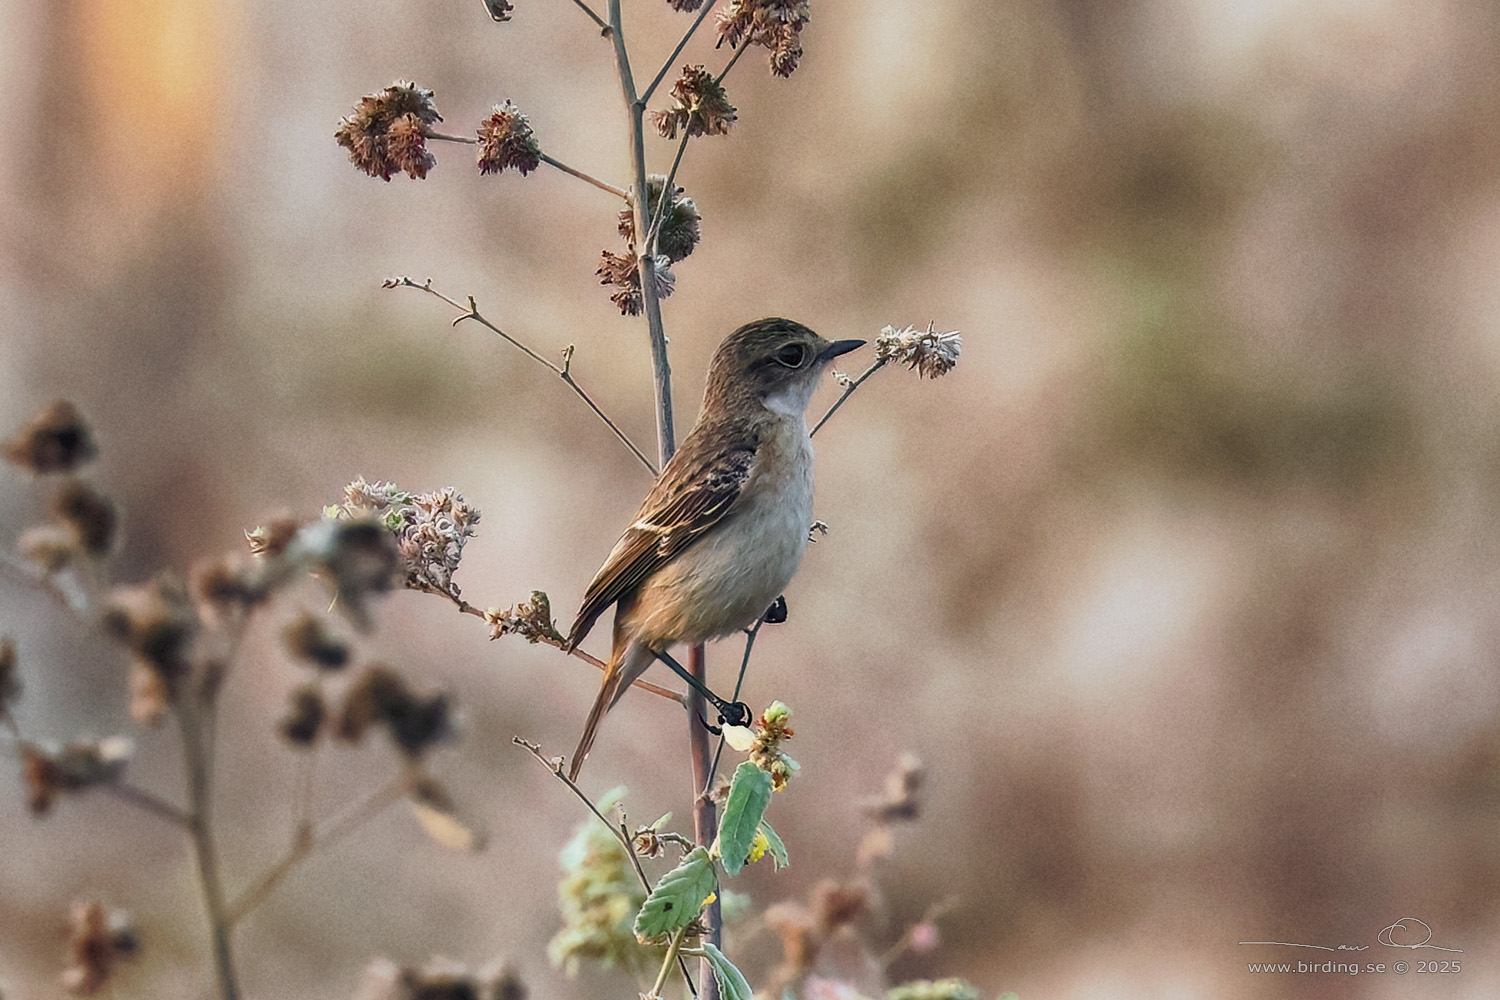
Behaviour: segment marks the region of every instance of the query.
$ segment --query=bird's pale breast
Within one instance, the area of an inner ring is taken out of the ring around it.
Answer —
[[[735,508],[712,530],[646,581],[631,609],[628,628],[645,644],[658,647],[677,641],[697,643],[729,634],[753,623],[782,592],[796,571],[806,547],[812,516],[812,450],[805,423],[799,413],[794,419],[789,414],[771,423],[769,436],[757,450],[755,464]]]

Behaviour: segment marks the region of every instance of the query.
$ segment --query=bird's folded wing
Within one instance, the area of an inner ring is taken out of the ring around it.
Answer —
[[[645,499],[635,521],[626,530],[588,588],[567,642],[570,649],[583,639],[600,615],[611,605],[630,592],[721,520],[735,505],[752,470],[756,450],[746,447],[696,457],[685,448],[679,457],[684,461],[670,463]]]

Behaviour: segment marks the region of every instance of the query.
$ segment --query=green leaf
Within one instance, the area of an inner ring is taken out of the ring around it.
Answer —
[[[703,947],[705,955],[710,963],[720,988],[720,993],[723,1000],[752,1000],[753,993],[745,978],[740,972],[714,944],[705,941]]]
[[[733,777],[718,836],[719,856],[727,874],[734,876],[743,868],[772,793],[772,776],[747,760],[738,766]]]
[[[778,870],[789,866],[788,852],[784,843],[767,821],[763,819],[759,825],[759,830],[766,838],[768,842],[768,853],[772,856],[774,867]]]
[[[634,922],[634,934],[643,942],[674,932],[690,923],[702,910],[706,899],[715,891],[716,879],[712,861],[706,849],[700,846],[688,853],[677,867],[663,875],[642,906]]]

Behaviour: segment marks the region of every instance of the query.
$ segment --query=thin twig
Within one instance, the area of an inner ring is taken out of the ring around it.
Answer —
[[[628,198],[628,191],[594,177],[561,162],[545,153],[539,153],[539,158],[544,162],[563,172],[586,182],[623,200]]]
[[[640,101],[644,103],[649,102],[652,96],[669,72],[684,48],[701,24],[716,5],[717,0],[711,0],[703,5],[698,15],[679,41],[671,54],[667,58],[652,81],[640,95]]]
[[[538,152],[539,159],[559,170],[586,182],[621,199],[627,198],[628,194],[625,190],[601,180],[568,165],[547,154]],[[434,140],[466,144],[478,144],[479,140],[477,136],[462,136],[443,133],[427,128],[424,132],[425,137]]]
[[[647,320],[653,367],[659,462],[663,468],[675,450],[675,436],[667,342],[655,280],[655,261],[650,254],[640,253],[638,263],[643,309]],[[635,191],[647,192],[644,126],[645,103],[638,99],[623,33],[620,0],[609,0],[608,8],[620,84],[630,123],[631,156]],[[636,233],[643,234],[648,232],[645,196],[634,198]]]
[[[451,322],[455,326],[466,320],[475,321],[517,348],[533,360],[549,369],[567,384],[647,469],[655,476],[657,468],[641,450],[597,404],[572,376],[570,367],[571,349],[566,354],[569,363],[561,366],[544,357],[504,331],[479,313],[474,296],[467,296],[467,306],[432,288],[430,280],[419,283],[406,276],[398,276],[385,280],[384,288],[409,287],[424,291],[444,301],[462,313]]]
[[[122,781],[115,781],[100,786],[109,793],[125,802],[186,829],[192,829],[192,818],[187,812],[176,806],[143,789]]]
[[[688,927],[684,926],[676,931],[671,940],[655,983],[647,996],[660,1000],[661,992],[673,963],[677,958]]]
[[[684,129],[672,166],[664,182],[662,192],[653,211],[651,225],[647,232],[647,238],[642,245],[649,248],[648,253],[655,254],[659,229],[663,223],[667,208],[673,201],[675,177],[692,133]]]
[[[740,58],[743,53],[750,47],[751,43],[748,35],[735,50],[722,71],[715,79],[715,85],[721,84],[729,72]]]
[[[604,34],[608,34],[610,30],[609,25],[583,0],[573,0],[573,2],[591,18]]]
[[[511,743],[528,751],[532,756],[565,784],[573,793],[622,845],[644,889],[649,893],[652,887],[636,852],[623,819],[618,827],[610,822],[574,781],[567,776],[563,767],[563,758],[548,759],[542,755],[539,744],[514,736]],[[679,960],[684,977],[695,998],[699,994],[683,961]]]
[[[212,822],[212,778],[199,709],[195,697],[178,698],[174,706],[187,776],[189,830],[194,848],[200,885],[210,926],[211,946],[221,1000],[238,1000],[240,993],[234,964],[231,939],[232,925],[218,868],[217,851]]]
[[[752,649],[761,628],[765,623],[769,608],[747,632],[747,637],[742,659],[731,702],[738,702]],[[700,791],[700,795],[706,796],[711,792],[725,743],[725,736],[721,733],[719,737],[712,764],[709,770],[707,779]]]
[[[822,427],[856,389],[877,371],[886,364],[886,360],[877,360],[867,370],[851,383],[847,384],[844,391],[808,434],[810,438],[814,434]]]
[[[327,847],[351,832],[402,797],[409,787],[409,775],[401,773],[363,798],[349,805],[341,812],[317,828],[305,823],[296,832],[288,852],[227,908],[227,918],[231,924],[238,922],[260,905],[295,867],[318,849]]]
[[[958,901],[957,896],[951,896],[929,906],[920,919],[908,927],[900,938],[877,959],[878,966],[883,970],[887,968],[911,947],[916,929],[921,926],[933,922],[956,906]]]

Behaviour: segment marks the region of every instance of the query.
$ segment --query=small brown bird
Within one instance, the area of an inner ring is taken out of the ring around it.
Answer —
[[[819,378],[831,360],[864,344],[859,340],[827,341],[800,323],[770,317],[741,327],[723,341],[712,360],[699,421],[661,472],[633,520],[591,582],[567,641],[568,650],[578,646],[607,607],[616,605],[612,654],[571,765],[571,777],[576,779],[605,714],[660,653],[679,642],[694,644],[725,636],[754,623],[789,583],[801,560],[812,523],[812,449],[804,412]]]

